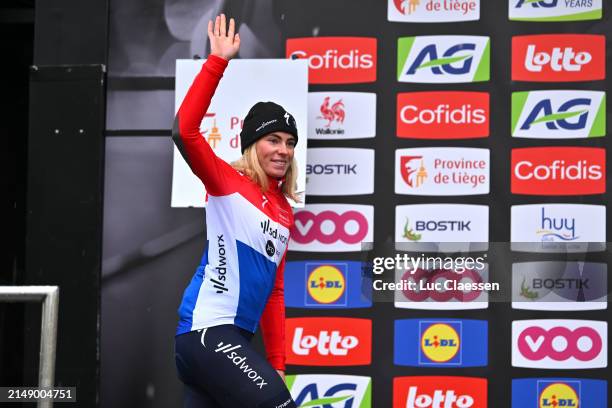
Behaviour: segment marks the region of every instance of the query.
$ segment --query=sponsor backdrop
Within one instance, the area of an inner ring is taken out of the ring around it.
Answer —
[[[610,375],[608,364],[608,266],[605,242],[612,231],[606,221],[610,192],[606,182],[608,145],[606,98],[610,91],[610,3],[599,0],[439,0],[297,1],[251,0],[237,1],[111,0],[111,46],[110,53],[102,328],[102,405],[163,407],[179,405],[182,389],[175,375],[172,348],[176,307],[203,249],[203,209],[171,208],[172,167],[180,165],[169,140],[175,97],[184,92],[185,83],[174,82],[174,60],[206,55],[205,28],[208,18],[222,11],[237,18],[242,42],[241,59],[270,59],[297,60],[308,69],[308,93],[295,102],[286,77],[266,70],[237,79],[228,70],[226,87],[236,90],[216,101],[222,108],[203,120],[202,130],[221,151],[226,143],[235,154],[241,115],[259,98],[237,88],[277,84],[300,114],[300,153],[306,155],[300,187],[308,197],[303,208],[296,208],[285,273],[287,384],[298,406],[320,408],[606,407]],[[483,269],[387,270],[384,277],[424,283],[427,291],[397,291],[386,298],[373,291],[363,243],[372,243],[376,256],[393,256],[396,250],[430,251],[438,240],[454,244],[445,246],[488,256]],[[460,283],[502,282],[505,301],[485,291],[457,289]],[[495,257],[495,241],[509,243],[506,257]],[[132,25],[149,20],[146,40]],[[175,194],[174,206],[198,205],[195,200],[178,202]],[[450,281],[452,289],[442,291],[434,284]],[[120,343],[116,332],[133,341],[134,345]]]

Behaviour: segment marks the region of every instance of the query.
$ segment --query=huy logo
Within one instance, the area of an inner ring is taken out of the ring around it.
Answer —
[[[605,193],[605,149],[601,148],[575,147],[539,147],[535,148],[512,149],[511,166],[512,170],[511,187],[512,193],[517,194],[552,195],[569,195],[600,194]]]
[[[540,236],[542,241],[573,241],[580,238],[575,234],[575,218],[553,218],[546,216],[546,207],[541,207],[541,218],[540,229],[536,231],[536,234]]]
[[[581,81],[600,80],[605,78],[605,35],[585,35],[563,34],[554,35],[544,34],[545,35],[522,36],[512,37],[512,80],[523,81],[555,82],[568,81]]]
[[[302,407],[343,408],[371,408],[371,378],[362,376],[342,375],[326,374],[328,375],[305,375],[287,376],[287,384],[293,398],[297,406]]]
[[[455,0],[451,1],[439,0],[388,0],[388,20],[400,22],[442,22],[465,21],[479,20],[480,0]]]
[[[516,21],[531,21],[535,22],[566,21],[597,20],[602,18],[602,0],[509,0],[509,19]]]
[[[292,339],[291,342],[287,342],[287,363],[299,365],[359,365],[370,364],[371,356],[371,321],[366,319],[344,318],[293,318],[286,320],[288,337]]]
[[[460,195],[489,194],[489,150],[476,148],[413,148],[396,150],[396,165],[399,170],[396,174],[395,185],[395,193],[400,194],[423,195]]]
[[[294,217],[295,223],[291,232],[290,249],[300,251],[321,251],[328,252],[361,251],[361,242],[372,242],[373,206],[341,204],[312,204],[301,210],[295,212]]]
[[[325,140],[340,139],[353,139],[374,137],[376,132],[375,128],[376,120],[376,94],[361,92],[310,92],[308,98],[309,113],[308,130],[308,138]]]
[[[396,377],[393,382],[394,388],[393,408],[485,408],[487,404],[487,380],[483,378],[442,376],[428,376],[416,377]]]
[[[514,321],[512,331],[513,346],[512,351],[512,365],[517,367],[563,369],[601,368],[607,366],[607,322],[575,320],[527,320],[525,321]]]
[[[537,138],[580,138],[606,136],[605,111],[605,92],[581,91],[535,91],[533,92],[517,92],[512,94],[512,135],[516,137]]]
[[[489,94],[484,92],[412,92],[410,93],[398,93],[397,98],[397,135],[402,138],[445,139],[476,138],[489,136]]]
[[[453,83],[489,81],[489,37],[469,36],[422,36],[398,38],[398,82],[435,83]]]
[[[310,296],[319,303],[326,304],[337,302],[345,293],[346,285],[344,274],[336,267],[331,265],[322,265],[312,271],[307,280],[307,289]]]
[[[287,40],[286,57],[292,59],[307,58],[309,66],[309,83],[314,84],[347,83],[372,82],[376,81],[376,68],[377,42],[376,38],[356,37],[315,37],[311,38],[296,38]]]

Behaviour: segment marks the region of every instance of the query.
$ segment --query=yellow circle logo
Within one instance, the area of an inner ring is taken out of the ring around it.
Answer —
[[[330,265],[323,265],[314,269],[310,274],[307,280],[307,289],[310,296],[319,303],[328,304],[335,302],[345,293],[345,277],[339,269]]]
[[[543,408],[561,408],[559,407],[575,408],[579,408],[579,398],[574,388],[565,383],[553,383],[545,387],[541,394],[540,394],[538,407]]]
[[[456,330],[448,324],[440,323],[436,323],[428,327],[423,333],[421,337],[421,348],[424,355],[433,362],[441,363],[448,362],[456,356],[459,350],[460,344],[460,339]]]

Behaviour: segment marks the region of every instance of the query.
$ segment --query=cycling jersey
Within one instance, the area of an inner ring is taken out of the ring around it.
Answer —
[[[283,274],[290,229],[293,223],[292,209],[281,190],[281,181],[269,178],[269,190],[262,193],[260,186],[218,157],[200,133],[199,127],[228,62],[222,58],[210,56],[195,79],[183,101],[176,117],[173,129],[173,138],[180,152],[194,173],[205,185],[208,195],[206,214],[207,236],[207,248],[191,282],[186,289],[179,310],[180,320],[176,331],[177,335],[204,328],[226,324],[232,324],[254,333],[260,320],[269,363],[276,369],[284,369],[284,315]]]

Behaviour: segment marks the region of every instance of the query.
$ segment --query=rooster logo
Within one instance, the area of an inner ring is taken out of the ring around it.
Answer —
[[[317,117],[320,119],[324,119],[329,122],[324,127],[329,127],[332,122],[336,121],[343,124],[345,117],[344,105],[341,99],[336,102],[330,107],[330,97],[325,97],[324,101],[320,108],[321,116]]]

